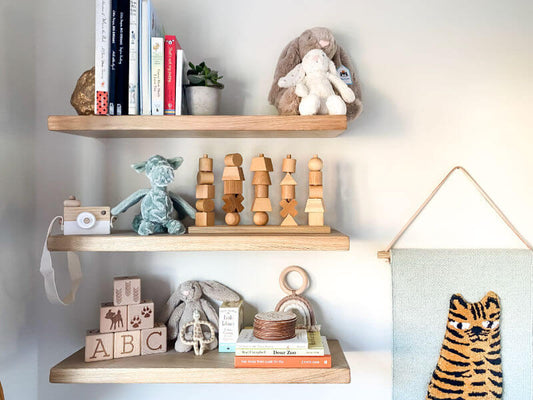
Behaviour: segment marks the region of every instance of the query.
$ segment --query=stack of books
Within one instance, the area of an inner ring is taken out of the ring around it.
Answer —
[[[158,25],[151,0],[96,0],[95,80],[95,115],[180,115],[185,113],[183,97],[183,83],[186,76],[186,61],[181,46],[174,35],[165,36],[162,28]]]
[[[295,338],[287,340],[275,341],[268,341],[255,338],[253,334],[253,328],[246,328],[241,331],[236,344],[234,364],[236,368],[331,368],[332,364],[331,360],[331,356],[327,342],[326,337],[320,336],[320,332],[309,332],[297,329]]]

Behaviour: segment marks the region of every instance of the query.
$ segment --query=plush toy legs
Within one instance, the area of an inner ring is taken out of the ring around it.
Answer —
[[[150,235],[156,233],[162,233],[167,232],[171,234],[177,235],[185,233],[186,228],[180,221],[176,220],[171,220],[164,224],[160,224],[149,221],[143,220],[142,215],[138,214],[134,219],[132,223],[133,229],[140,235]]]
[[[342,98],[340,96],[336,95],[332,95],[327,98],[326,102],[326,106],[330,115],[345,115],[347,111],[346,104]]]
[[[301,99],[299,107],[299,111],[301,115],[313,115],[317,114],[320,108],[321,103],[320,99],[317,95],[313,94],[309,94]]]
[[[180,221],[176,220],[171,220],[165,224],[165,228],[166,227],[169,234],[180,235],[184,233],[185,233],[186,228],[185,227]]]

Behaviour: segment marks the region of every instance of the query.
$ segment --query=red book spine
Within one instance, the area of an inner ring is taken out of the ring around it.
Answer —
[[[165,49],[164,62],[165,74],[164,97],[164,115],[175,115],[176,111],[175,94],[176,96],[176,45],[177,41],[175,36],[167,35],[165,37]]]
[[[325,355],[323,356],[234,356],[234,364],[235,368],[332,368],[331,359],[331,355]]]

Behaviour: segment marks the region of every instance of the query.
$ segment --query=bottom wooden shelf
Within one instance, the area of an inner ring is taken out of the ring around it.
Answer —
[[[84,349],[80,350],[53,367],[50,371],[50,383],[214,383],[231,384],[238,383],[249,384],[253,383],[270,384],[276,383],[281,384],[293,383],[308,384],[314,383],[325,384],[345,384],[350,382],[350,370],[341,347],[337,340],[328,340],[329,345],[332,356],[332,368],[326,369],[234,368],[233,353],[220,353],[216,351],[210,351],[200,357],[196,357],[193,352],[185,353],[177,353],[173,350],[166,353],[91,363],[84,363]]]

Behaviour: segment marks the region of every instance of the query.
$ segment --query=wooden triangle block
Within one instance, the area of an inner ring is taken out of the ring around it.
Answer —
[[[256,198],[253,203],[251,211],[256,212],[261,212],[272,211],[272,208],[271,203],[269,198]]]
[[[281,186],[288,185],[293,185],[293,186],[297,185],[297,183],[289,172],[286,175],[280,183]]]
[[[245,179],[242,168],[241,167],[233,166],[224,167],[222,179],[224,181],[244,181]]]
[[[282,221],[281,226],[298,226],[297,222],[295,221],[293,217],[290,214]]]
[[[325,212],[325,208],[324,206],[323,199],[308,199],[306,204],[305,211],[307,213],[321,213]]]

